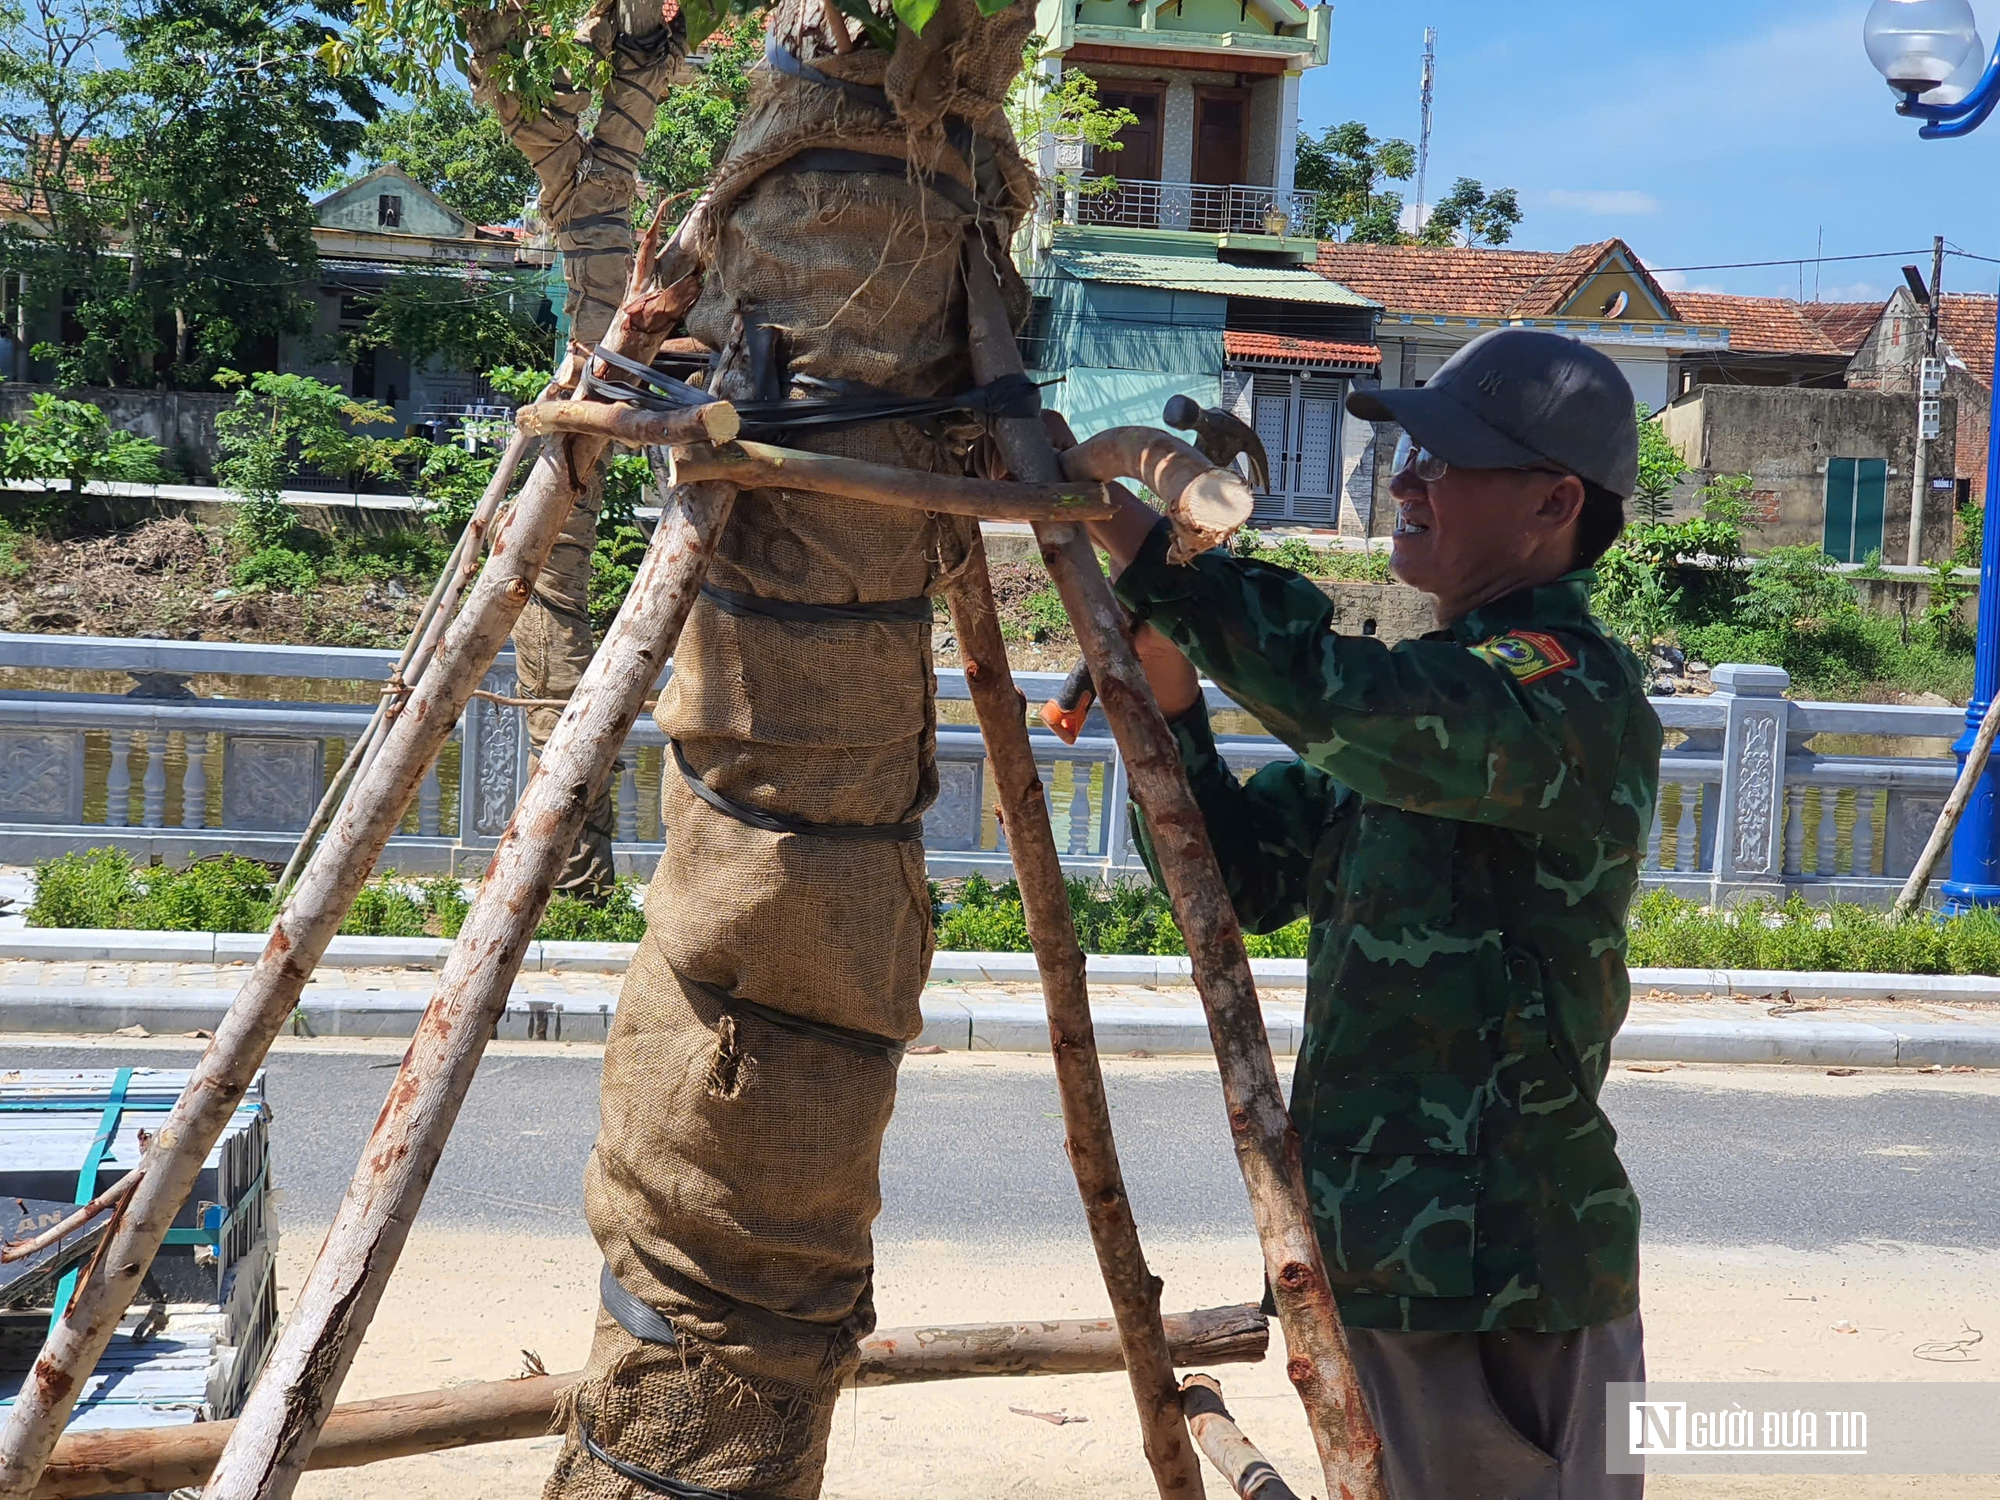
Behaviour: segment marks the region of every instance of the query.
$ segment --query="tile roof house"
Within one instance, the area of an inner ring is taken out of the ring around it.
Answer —
[[[1882,303],[1804,303],[1777,297],[1754,297],[1681,290],[1672,294],[1674,306],[1689,320],[1724,327],[1729,333],[1728,347],[1682,357],[1677,395],[1703,384],[1769,385],[1837,389],[1845,386],[1847,363],[1881,314]]]
[[[1943,395],[1955,399],[1958,500],[1985,505],[1988,435],[1994,380],[1996,299],[1993,295],[1946,292],[1938,299],[1939,353],[1947,363]],[[1912,399],[1928,328],[1928,315],[1906,288],[1899,287],[1881,308],[1849,361],[1848,384],[1853,387],[1878,389]]]
[[[1677,364],[1687,353],[1727,348],[1726,332],[1682,310],[1622,240],[1608,239],[1561,252],[1343,243],[1322,243],[1314,266],[1321,274],[1384,306],[1377,333],[1384,352],[1382,380],[1388,386],[1420,384],[1457,348],[1477,335],[1500,326],[1527,326],[1571,333],[1611,354],[1631,380],[1637,397],[1655,410],[1677,390]]]

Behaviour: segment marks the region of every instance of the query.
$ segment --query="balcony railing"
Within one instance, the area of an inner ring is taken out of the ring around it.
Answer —
[[[1269,186],[1152,181],[1119,179],[1099,192],[1068,188],[1060,191],[1060,215],[1065,224],[1221,233],[1302,235],[1308,232],[1308,217],[1316,194],[1283,191]]]

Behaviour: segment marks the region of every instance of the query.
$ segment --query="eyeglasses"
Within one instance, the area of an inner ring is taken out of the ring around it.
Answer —
[[[1399,436],[1392,460],[1391,478],[1407,472],[1424,484],[1434,484],[1442,480],[1451,469],[1449,462],[1414,444],[1407,431]],[[1545,463],[1506,466],[1508,471],[1567,475],[1570,471]]]

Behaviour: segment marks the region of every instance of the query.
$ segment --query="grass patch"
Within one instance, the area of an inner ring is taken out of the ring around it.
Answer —
[[[1766,969],[1831,972],[2000,975],[2000,911],[1982,909],[1950,917],[1922,917],[1891,925],[1886,912],[1849,905],[1811,906],[1796,896],[1781,904],[1761,903],[1722,913],[1659,890],[1643,893],[1632,912],[1629,962],[1641,967]]]
[[[1073,879],[1066,883],[1080,945],[1085,953],[1170,956],[1186,955],[1186,944],[1170,912],[1165,894],[1150,883],[1127,881],[1105,883]],[[975,873],[953,892],[933,881],[933,912],[940,951],[1027,952],[1030,948],[1018,882],[1011,880],[996,886]],[[1302,919],[1270,935],[1246,934],[1245,943],[1252,957],[1304,957],[1309,925]]]
[[[1321,549],[1296,536],[1273,543],[1247,528],[1237,533],[1232,548],[1238,556],[1283,566],[1310,578],[1344,582],[1387,583],[1391,581],[1388,550]]]
[[[116,928],[157,931],[266,932],[274,916],[272,872],[262,864],[230,854],[203,860],[182,869],[135,864],[123,850],[101,848],[37,863],[34,900],[25,913],[27,925],[40,928]],[[362,888],[341,929],[342,935],[456,938],[471,904],[459,882],[446,876],[414,881],[394,874],[377,877]],[[638,941],[645,929],[634,882],[625,879],[601,904],[561,895],[552,900],[534,936],[547,941]]]

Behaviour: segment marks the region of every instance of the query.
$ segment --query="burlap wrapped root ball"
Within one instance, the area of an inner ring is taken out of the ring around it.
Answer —
[[[673,1324],[676,1344],[644,1343],[602,1312],[586,1375],[559,1416],[567,1437],[546,1500],[608,1500],[656,1491],[635,1465],[683,1484],[799,1500],[818,1494],[834,1405],[872,1326],[872,1224],[879,1207],[879,1159],[902,1043],[914,1037],[933,942],[921,839],[843,838],[750,826],[714,802],[823,825],[916,828],[937,787],[930,625],[920,601],[965,562],[976,524],[787,490],[742,493],[680,645],[657,719],[673,741],[662,774],[666,850],[647,895],[648,934],[622,992],[603,1068],[603,1125],[586,1177],[586,1217],[618,1283]],[[1032,18],[1023,5],[982,21],[969,0],[948,0],[920,42],[905,33],[892,60],[865,48],[840,57],[792,7],[772,23],[808,65],[890,95],[893,117],[825,84],[764,68],[718,184],[710,269],[688,329],[722,353],[714,389],[738,397],[797,376],[917,395],[953,394],[971,385],[960,258],[974,193],[993,245],[1005,246],[1033,192],[1000,107]],[[819,437],[801,446],[934,472],[963,470],[965,431],[887,422]],[[757,601],[904,606],[899,619],[773,619]],[[893,173],[801,169],[798,153],[825,147],[913,162]],[[981,134],[976,170],[946,140],[960,121]]]

